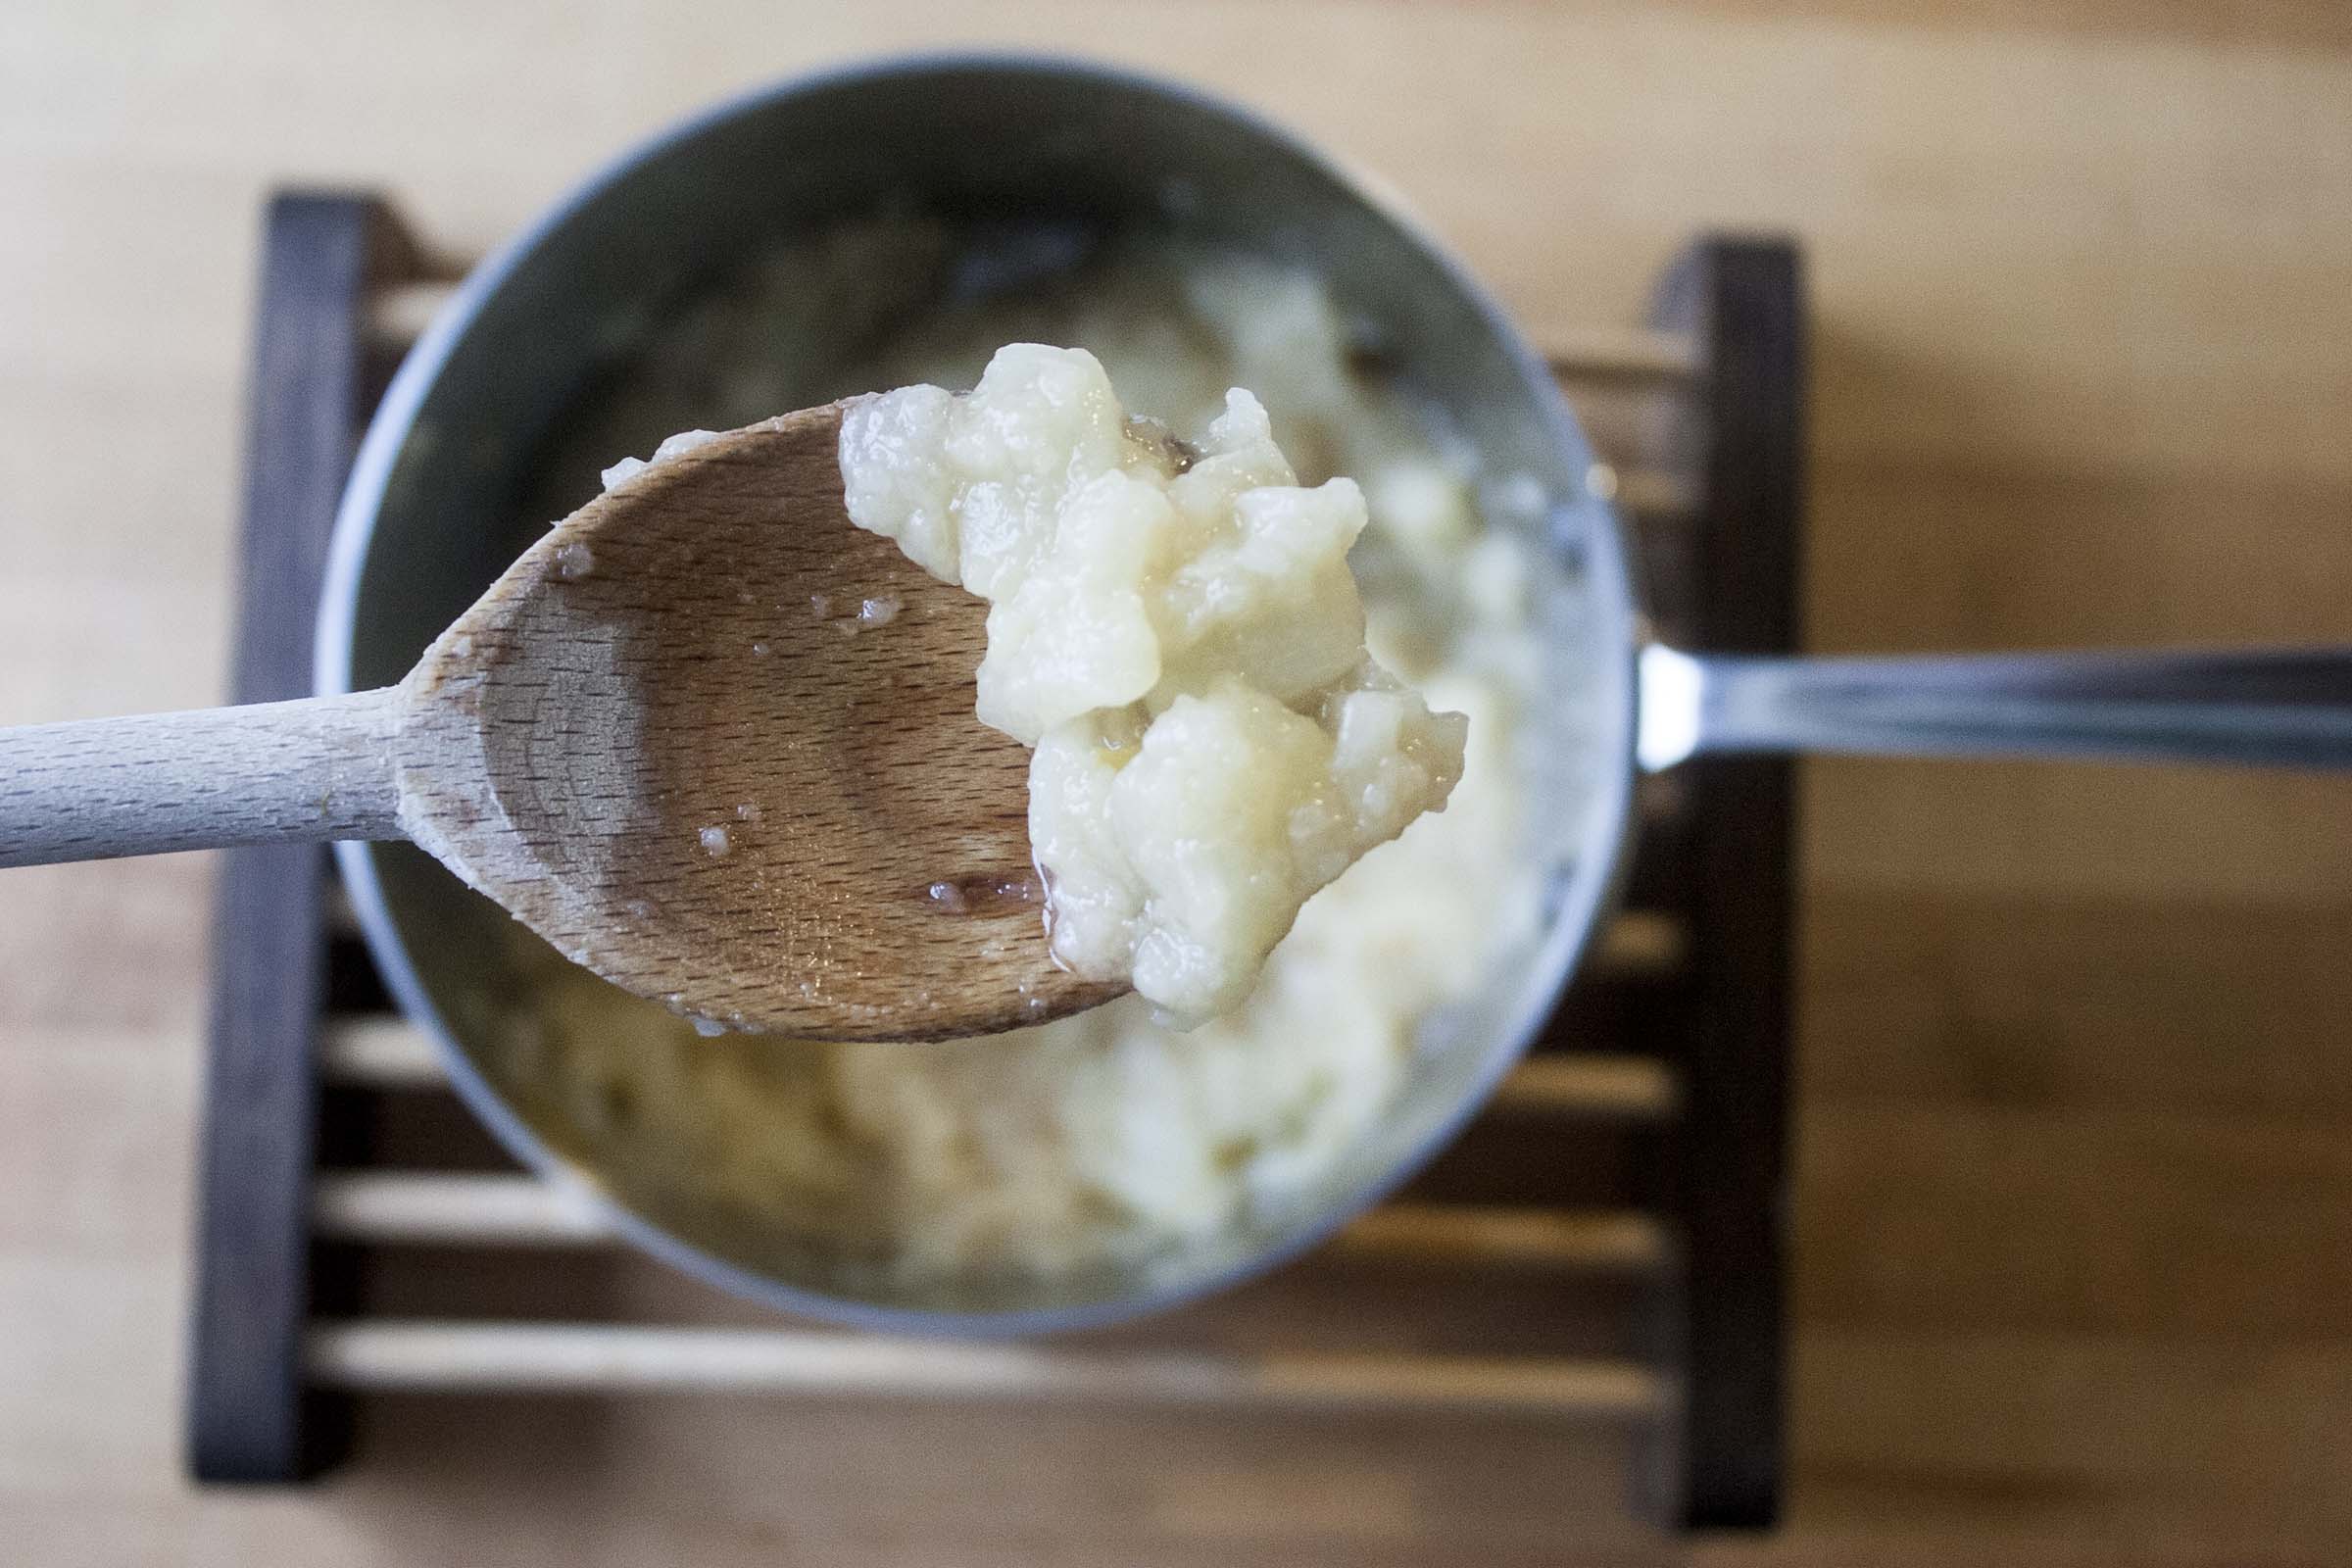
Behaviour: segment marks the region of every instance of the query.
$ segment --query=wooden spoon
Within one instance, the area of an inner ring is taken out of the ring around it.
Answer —
[[[1051,960],[1026,828],[1027,750],[975,719],[973,674],[985,644],[984,602],[937,579],[846,517],[838,459],[838,404],[747,426],[651,466],[555,525],[441,636],[398,686],[344,697],[0,730],[0,866],[284,841],[410,838],[576,961],[629,990],[716,1024],[837,1040],[932,1039],[998,1031],[1094,1006],[1124,988],[1077,979]]]

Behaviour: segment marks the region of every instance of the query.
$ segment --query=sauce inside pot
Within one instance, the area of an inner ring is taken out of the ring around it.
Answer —
[[[688,1022],[619,993],[514,932],[514,984],[500,988],[482,1065],[547,1138],[602,1169],[627,1171],[629,1201],[691,1235],[726,1231],[730,1255],[819,1260],[842,1291],[910,1292],[1122,1264],[1149,1270],[1239,1223],[1315,1204],[1325,1179],[1394,1102],[1429,1009],[1473,995],[1535,935],[1543,858],[1529,853],[1527,736],[1544,666],[1531,601],[1541,574],[1530,530],[1498,526],[1500,510],[1540,505],[1532,485],[1489,471],[1382,372],[1314,275],[1250,257],[1203,250],[1116,249],[1045,283],[935,308],[956,272],[946,234],[888,221],[784,247],[684,313],[564,432],[535,515],[564,512],[610,458],[694,426],[726,427],[861,390],[919,382],[970,388],[998,345],[1016,340],[1076,344],[1099,359],[1131,406],[1197,444],[1238,384],[1254,389],[1303,484],[1344,472],[1360,480],[1370,521],[1351,552],[1371,653],[1438,709],[1470,715],[1463,771],[1445,811],[1420,817],[1309,899],[1239,1008],[1187,1034],[1162,1026],[1140,997],[1010,1036],[932,1045],[821,1046],[698,1036]],[[830,609],[857,609],[859,585],[843,582]]]

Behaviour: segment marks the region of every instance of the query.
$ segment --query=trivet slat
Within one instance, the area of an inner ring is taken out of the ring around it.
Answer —
[[[1496,1108],[1597,1119],[1657,1120],[1673,1113],[1677,1093],[1672,1070],[1654,1058],[1597,1053],[1536,1056],[1519,1063],[1497,1089],[1490,1104]],[[338,1087],[376,1090],[434,1090],[448,1087],[447,1071],[431,1039],[421,1030],[393,1013],[328,1017],[319,1042],[319,1069],[327,1082]]]
[[[307,1363],[313,1378],[332,1388],[416,1392],[752,1393],[1035,1399],[1210,1405],[1239,1414],[1271,1409],[1431,1409],[1461,1413],[1508,1411],[1576,1418],[1640,1420],[1653,1415],[1664,1393],[1656,1374],[1637,1364],[1600,1360],[1302,1352],[1247,1357],[1187,1353],[1120,1353],[784,1330],[646,1328],[634,1326],[391,1321],[319,1327],[308,1339]]]
[[[1645,326],[1616,327],[1597,325],[1568,326],[1546,331],[1543,336],[1555,370],[1563,375],[1597,380],[1625,379],[1640,382],[1674,382],[1700,369],[1699,345],[1690,332],[1663,323]]]
[[[584,1195],[521,1176],[462,1114],[429,1040],[390,1011],[339,893],[313,888],[222,927],[222,1013],[254,1024],[217,1039],[200,1285],[265,1279],[279,1305],[235,1334],[198,1328],[191,1425],[219,1429],[220,1388],[238,1388],[251,1431],[194,1455],[199,1476],[293,1479],[321,1391],[715,1393],[1209,1405],[1237,1420],[1302,1408],[1533,1415],[1648,1433],[1650,1502],[1673,1522],[1753,1523],[1769,1517],[1779,1484],[1778,1178],[1787,1045],[1788,796],[1780,763],[1699,764],[1643,783],[1630,908],[1605,928],[1574,994],[1467,1134],[1396,1200],[1272,1279],[1153,1320],[1038,1348],[917,1344],[855,1334],[754,1327],[754,1308],[713,1297],[619,1245],[608,1214]],[[1791,251],[1784,245],[1704,243],[1686,256],[1651,326],[1556,337],[1554,368],[1637,533],[1659,625],[1691,647],[1787,648],[1793,631],[1798,307]],[[303,649],[326,515],[376,379],[448,294],[365,198],[313,197],[274,206],[262,315],[247,601],[304,612],[247,640]],[[222,1041],[250,1037],[248,1055],[295,1064],[299,1102],[284,1126],[223,1103]],[[352,1300],[302,1291],[309,1236],[330,1244]],[[374,264],[326,270],[321,234],[375,234]],[[220,1224],[213,1188],[251,1195],[257,1224]],[[326,1168],[313,1172],[308,1117],[323,1081]],[[308,665],[269,663],[298,690]],[[263,1236],[258,1271],[236,1238]]]
[[[321,1238],[371,1245],[564,1247],[613,1243],[620,1236],[610,1215],[585,1190],[525,1175],[369,1170],[321,1172],[313,1189],[312,1226]],[[1328,1244],[1336,1255],[1369,1260],[1640,1273],[1665,1267],[1671,1245],[1666,1228],[1655,1216],[1636,1211],[1568,1211],[1396,1202],[1360,1218]]]
[[[1666,1200],[1688,1250],[1671,1348],[1680,1398],[1670,1429],[1682,1451],[1667,1466],[1669,1514],[1697,1526],[1761,1527],[1776,1521],[1784,1467],[1783,1214],[1791,1014],[1794,765],[1783,758],[1724,758],[1691,766],[1688,834],[1690,919],[1715,939],[1693,943],[1672,1049],[1686,1092],[1679,1126],[1662,1162]],[[1720,240],[1689,251],[1663,280],[1653,315],[1658,325],[1692,336],[1702,369],[1670,443],[1689,454],[1706,506],[1706,526],[1691,539],[1690,645],[1712,652],[1790,653],[1798,635],[1797,554],[1802,501],[1804,300],[1796,251],[1781,240]]]
[[[1498,1087],[1489,1105],[1495,1110],[1539,1110],[1573,1116],[1647,1121],[1664,1120],[1675,1114],[1679,1096],[1672,1072],[1661,1063],[1648,1057],[1592,1053],[1534,1056],[1519,1063]]]
[[[315,845],[238,850],[222,856],[217,889],[187,1416],[188,1467],[200,1480],[282,1480],[323,1462],[330,1422],[306,1420],[297,1347],[313,1298],[305,1222],[318,1095],[312,1049],[322,1000],[323,855]],[[369,200],[287,194],[270,203],[265,225],[261,307],[249,397],[248,481],[241,540],[241,606],[230,698],[247,704],[300,697],[310,691],[313,613],[333,512],[364,408],[358,326],[371,284],[397,270],[408,249],[386,211]]]
[[[447,1071],[433,1043],[425,1033],[397,1014],[329,1017],[319,1043],[319,1068],[327,1083],[350,1088],[430,1090],[448,1087]]]

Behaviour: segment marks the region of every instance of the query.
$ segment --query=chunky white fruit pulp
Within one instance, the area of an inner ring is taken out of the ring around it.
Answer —
[[[1046,879],[1054,956],[1086,977],[1127,979],[1173,1023],[1196,1024],[1239,1005],[1306,899],[1425,811],[1441,808],[1461,773],[1466,718],[1431,710],[1365,652],[1365,614],[1347,555],[1368,521],[1363,492],[1347,477],[1301,487],[1257,399],[1237,387],[1192,450],[1128,417],[1101,364],[1086,351],[1018,343],[999,351],[969,395],[919,384],[852,403],[843,421],[841,464],[852,521],[898,541],[912,561],[990,601],[987,651],[975,676],[980,719],[1033,747],[1029,811],[1032,847]]]

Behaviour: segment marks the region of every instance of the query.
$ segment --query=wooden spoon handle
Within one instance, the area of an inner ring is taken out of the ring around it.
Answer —
[[[390,756],[398,711],[393,689],[345,696],[0,729],[0,867],[268,843],[400,837],[397,785]]]

